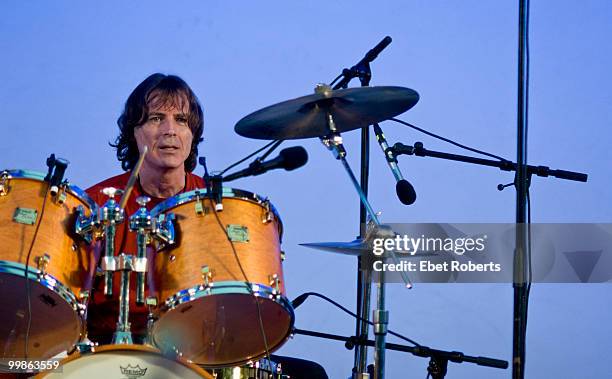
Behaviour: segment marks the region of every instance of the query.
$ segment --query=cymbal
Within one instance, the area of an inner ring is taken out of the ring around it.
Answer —
[[[330,134],[327,115],[331,115],[334,121],[337,132],[344,132],[359,128],[383,121],[398,115],[413,107],[420,100],[417,92],[408,88],[393,86],[379,86],[377,87],[360,87],[344,89],[334,91],[330,89],[313,94],[282,102],[259,110],[241,119],[235,126],[235,130],[239,135],[250,138],[269,140],[301,139],[306,138],[322,137]]]
[[[357,239],[350,242],[326,242],[304,243],[298,244],[301,246],[323,251],[353,256],[359,256],[364,253],[371,254],[372,252],[372,245],[366,242],[362,239]],[[416,258],[436,256],[436,254],[427,252],[427,253],[420,252],[414,255],[406,254],[401,254],[401,258]]]
[[[371,247],[361,239],[359,239],[349,242],[326,242],[304,243],[298,245],[319,250],[347,255],[355,256],[359,256],[363,253],[368,252],[372,252]]]

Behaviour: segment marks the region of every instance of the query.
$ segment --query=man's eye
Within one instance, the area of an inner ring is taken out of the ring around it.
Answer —
[[[161,122],[161,120],[162,120],[160,116],[150,116],[148,120],[148,121],[158,123],[156,122]]]
[[[188,122],[187,118],[185,117],[177,117],[176,119],[177,123],[182,124],[187,124]]]

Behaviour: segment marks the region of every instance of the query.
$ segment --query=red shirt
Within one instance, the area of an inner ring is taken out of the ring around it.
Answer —
[[[90,298],[88,310],[88,332],[91,340],[102,343],[109,343],[118,321],[119,309],[120,274],[116,271],[113,281],[113,295],[110,299],[105,297],[103,293],[103,276],[97,276],[94,281],[92,294]],[[129,231],[129,217],[135,213],[140,207],[136,201],[137,197],[145,195],[151,198],[146,207],[150,210],[165,199],[151,196],[145,193],[137,180],[135,185],[127,202],[124,211],[124,221],[117,225],[115,240],[115,255],[122,253],[130,254],[135,256],[137,252],[136,233]],[[148,310],[145,306],[137,306],[135,300],[136,274],[132,273],[130,279],[130,316],[131,330],[135,337],[142,336],[146,333],[146,326]],[[87,189],[87,194],[101,207],[109,198],[100,191],[108,186],[123,190],[128,182],[131,172],[127,172],[102,181]],[[186,192],[205,187],[203,179],[189,172],[186,176],[185,186],[180,193]],[[118,203],[121,197],[116,195],[115,199]]]

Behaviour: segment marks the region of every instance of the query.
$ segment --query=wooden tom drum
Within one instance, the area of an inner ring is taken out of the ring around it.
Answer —
[[[158,251],[155,259],[154,282],[151,286],[161,300],[152,331],[154,341],[162,350],[170,349],[190,360],[207,367],[237,366],[259,358],[281,346],[289,336],[294,322],[293,308],[285,295],[280,244],[283,224],[271,202],[249,192],[224,187],[222,202],[223,210],[215,212],[205,189],[193,191],[173,197],[155,207],[151,212],[156,217],[171,212],[175,216],[176,245]]]
[[[78,187],[66,184],[61,186],[57,196],[52,196],[48,190],[49,184],[43,180],[44,174],[20,170],[12,170],[0,172],[0,358],[26,357],[25,345],[27,340],[27,359],[45,359],[72,348],[80,339],[84,323],[82,317],[83,307],[78,297],[86,282],[92,260],[86,243],[74,234],[74,227],[77,207],[81,208],[84,215],[89,216],[98,206]],[[28,306],[27,295],[28,291],[30,300]]]

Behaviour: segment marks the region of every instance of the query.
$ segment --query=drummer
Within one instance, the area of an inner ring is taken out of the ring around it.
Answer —
[[[115,242],[115,254],[123,253],[136,255],[137,249],[135,233],[128,233],[128,217],[136,212],[140,206],[135,202],[138,196],[147,196],[151,199],[147,206],[149,210],[157,204],[168,198],[181,193],[204,187],[203,179],[192,173],[196,166],[198,155],[198,146],[203,132],[203,112],[197,98],[187,83],[177,76],[155,73],[148,77],[134,89],[127,100],[123,111],[118,119],[119,135],[111,146],[116,148],[116,154],[124,173],[104,180],[86,190],[89,196],[101,207],[109,198],[100,191],[107,187],[125,189],[132,170],[145,146],[149,148],[140,170],[138,178],[125,207],[125,221],[117,226]],[[88,309],[88,333],[91,340],[102,344],[110,343],[115,330],[118,317],[119,276],[117,272],[114,278],[113,298],[105,298],[103,291],[103,276],[97,276],[94,281],[92,294]],[[147,311],[146,306],[135,306],[135,280],[131,280],[130,299],[130,320],[134,343],[141,343],[146,333]]]

